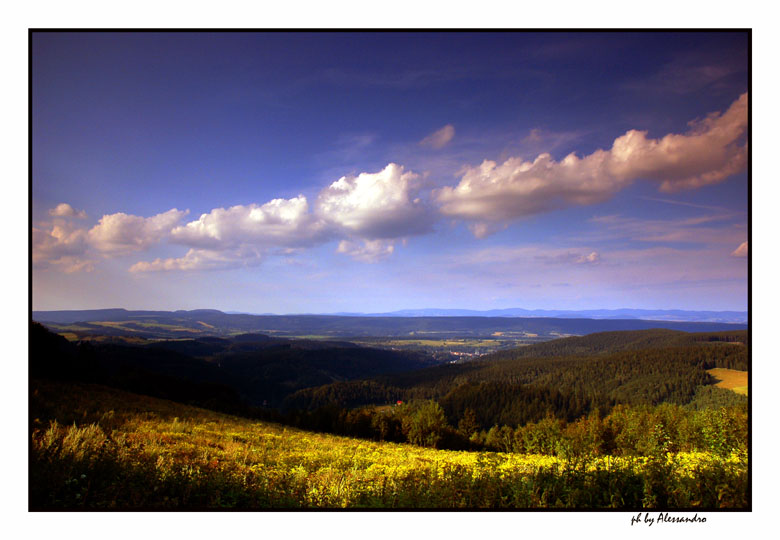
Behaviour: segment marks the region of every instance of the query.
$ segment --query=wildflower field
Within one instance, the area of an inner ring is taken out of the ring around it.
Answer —
[[[682,452],[645,456],[580,456],[567,458],[517,453],[451,451],[307,432],[290,427],[231,416],[94,385],[33,381],[31,386],[30,498],[30,510],[85,509],[146,510],[371,508],[375,509],[438,508],[486,509],[515,508],[711,509],[748,507],[748,462],[745,447],[727,452]]]

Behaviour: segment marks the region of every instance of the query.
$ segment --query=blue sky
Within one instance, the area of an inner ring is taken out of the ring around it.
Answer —
[[[86,33],[38,33],[33,36],[33,308],[215,309],[283,313],[358,311],[374,312],[427,307],[484,309],[515,307],[551,309],[657,308],[746,310],[747,306],[747,35],[743,33],[267,33]]]

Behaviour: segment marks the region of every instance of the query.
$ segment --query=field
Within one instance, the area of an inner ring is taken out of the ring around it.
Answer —
[[[747,503],[747,456],[744,449],[718,455],[708,452],[675,452],[652,457],[596,456],[572,458],[516,453],[448,451],[314,433],[274,424],[235,417],[93,385],[34,381],[31,390],[31,427],[30,490],[31,509],[392,508],[688,508],[745,507]]]
[[[720,368],[709,369],[707,372],[720,381],[715,386],[722,388],[729,389],[739,394],[748,395],[748,372],[730,369]]]

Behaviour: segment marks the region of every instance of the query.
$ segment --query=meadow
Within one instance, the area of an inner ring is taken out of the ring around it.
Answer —
[[[352,508],[397,509],[601,508],[624,509],[650,508],[677,509],[747,508],[748,502],[747,452],[744,445],[719,451],[665,452],[646,456],[578,455],[567,456],[501,452],[450,451],[309,432],[273,423],[241,418],[95,385],[32,380],[31,390],[30,461],[30,509],[315,509]]]
[[[718,380],[715,386],[731,390],[739,394],[748,396],[748,372],[746,371],[721,368],[714,368],[706,371]]]

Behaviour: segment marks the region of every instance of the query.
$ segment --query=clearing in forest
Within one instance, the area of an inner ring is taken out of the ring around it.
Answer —
[[[706,371],[720,381],[715,386],[731,390],[739,394],[748,395],[748,372],[723,368],[714,368]]]

